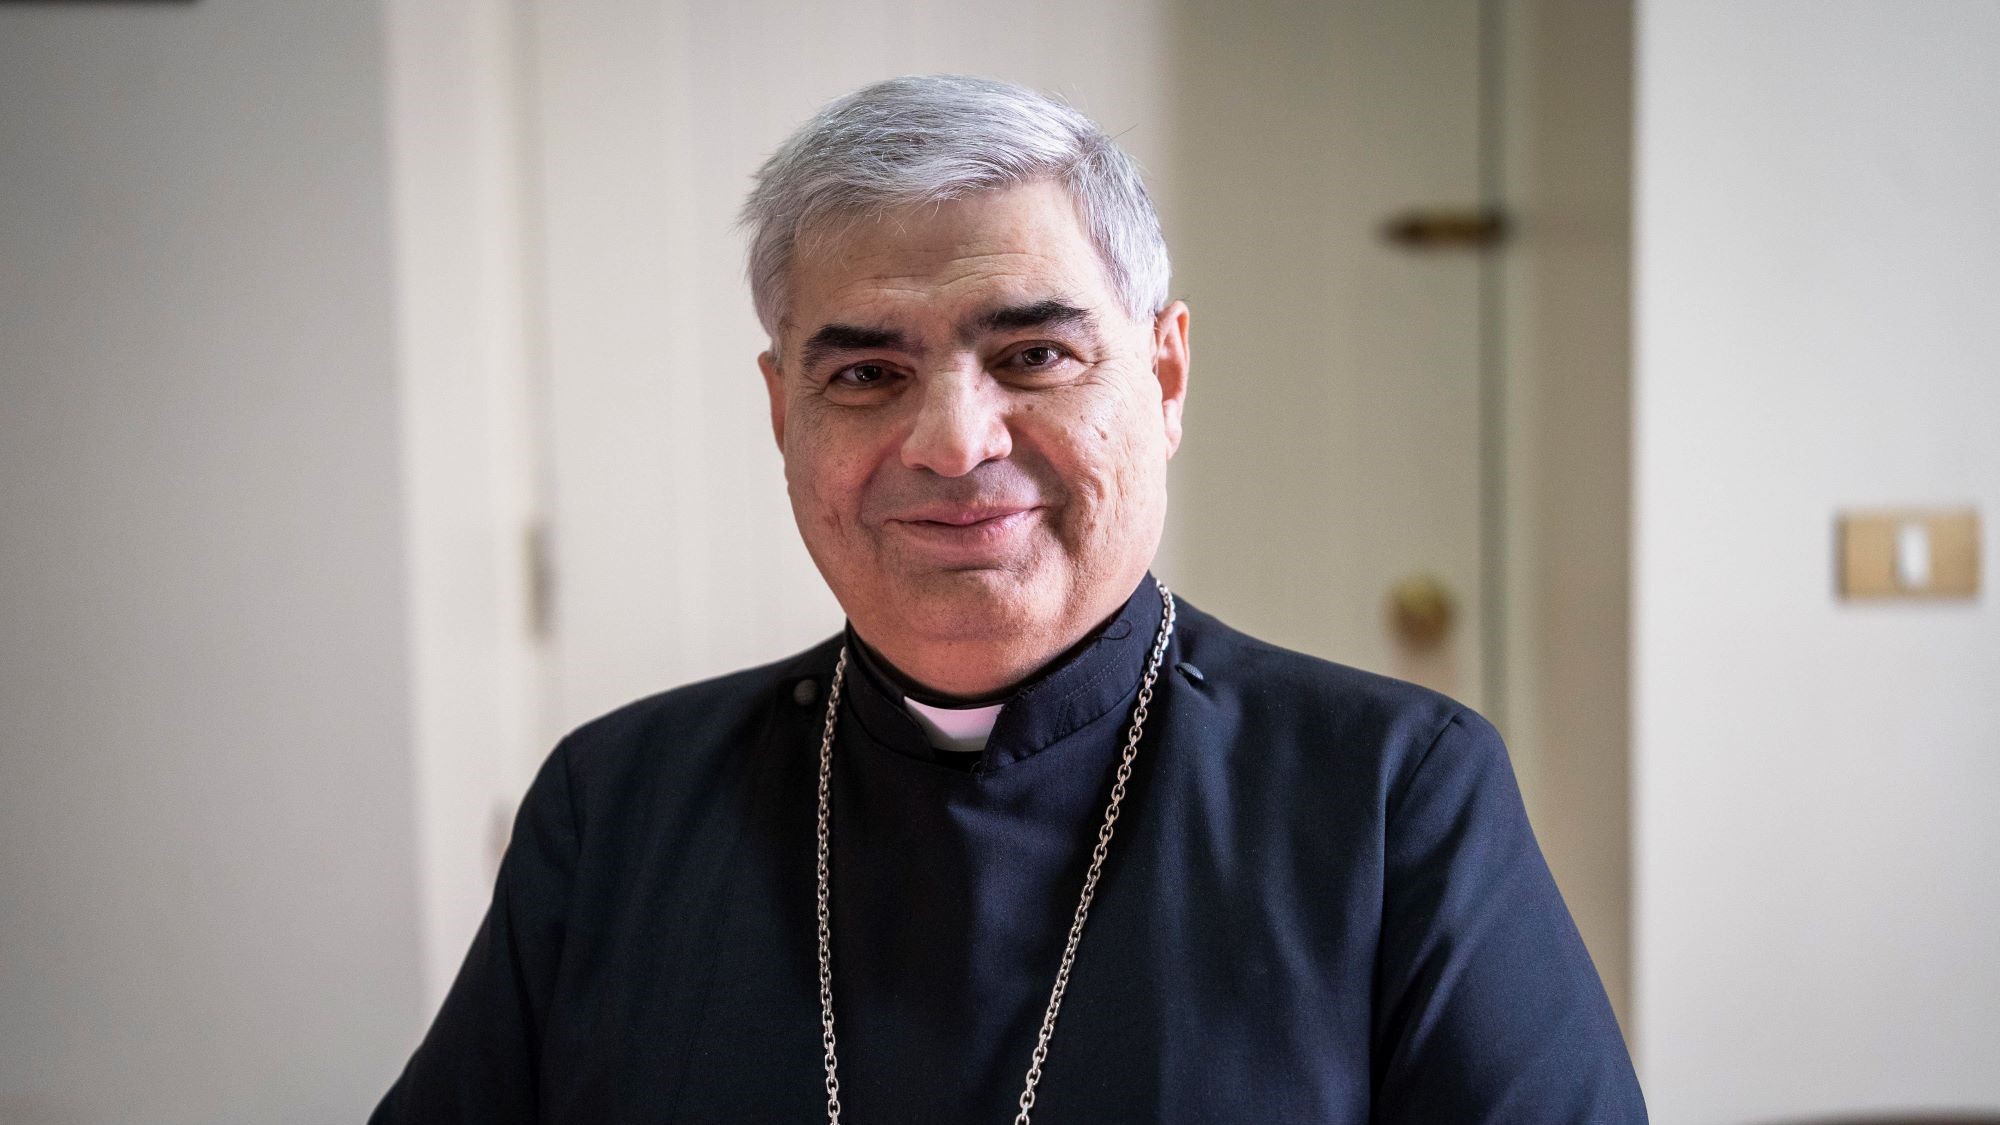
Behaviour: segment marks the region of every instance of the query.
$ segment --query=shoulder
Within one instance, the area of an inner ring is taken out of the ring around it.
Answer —
[[[1475,711],[1443,693],[1415,684],[1291,650],[1247,634],[1184,602],[1180,605],[1180,657],[1202,670],[1202,692],[1232,710],[1245,735],[1268,738],[1267,747],[1308,759],[1297,764],[1310,772],[1315,766],[1338,771],[1351,783],[1357,770],[1370,775],[1377,801],[1390,804],[1416,771],[1434,752],[1453,759],[1496,758],[1505,762],[1505,750],[1495,729]]]
[[[1345,727],[1416,728],[1435,736],[1454,715],[1478,716],[1451,697],[1426,687],[1281,647],[1250,635],[1183,601],[1179,608],[1182,659],[1195,663],[1206,677],[1219,672],[1222,685],[1250,700],[1278,703],[1299,713],[1301,719]]]
[[[837,636],[785,659],[659,692],[627,704],[578,726],[559,743],[552,757],[560,760],[579,801],[656,793],[659,788],[697,789],[718,770],[747,757],[763,740],[767,724],[780,707],[795,705],[795,692],[803,679],[818,683],[830,672],[840,642]]]

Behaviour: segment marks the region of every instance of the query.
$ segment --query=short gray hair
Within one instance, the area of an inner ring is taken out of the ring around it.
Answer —
[[[914,204],[936,203],[1035,181],[1051,180],[1065,188],[1126,312],[1147,321],[1167,305],[1170,264],[1160,224],[1136,163],[1085,115],[1059,100],[1014,84],[981,78],[945,75],[895,78],[873,84],[830,102],[795,132],[760,168],[740,219],[750,238],[748,272],[757,315],[775,344],[787,313],[789,273],[802,235],[819,223]]]

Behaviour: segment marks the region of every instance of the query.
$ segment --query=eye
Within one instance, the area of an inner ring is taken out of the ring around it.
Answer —
[[[1019,350],[1008,360],[1008,365],[1019,371],[1033,373],[1052,371],[1062,365],[1068,357],[1068,353],[1061,347],[1051,344],[1033,344]]]
[[[830,381],[835,384],[853,388],[869,388],[886,384],[892,377],[891,372],[885,367],[878,364],[865,363],[851,366],[836,372]]]

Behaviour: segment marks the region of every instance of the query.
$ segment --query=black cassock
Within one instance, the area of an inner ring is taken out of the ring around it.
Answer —
[[[1125,1122],[1504,1123],[1644,1121],[1642,1097],[1603,990],[1535,843],[1500,739],[1483,719],[1431,691],[1275,648],[1183,604],[1033,1111],[1039,1125]],[[826,693],[842,637],[791,660],[653,696],[584,726],[559,744],[525,797],[487,917],[433,1027],[372,1119],[377,1125],[707,1122],[805,1123],[826,1118],[815,930],[815,790]],[[970,770],[930,747],[888,673],[850,659],[834,753],[832,824],[833,981],[844,1122],[1011,1122],[1162,608],[1150,577],[1106,627],[1008,702]]]

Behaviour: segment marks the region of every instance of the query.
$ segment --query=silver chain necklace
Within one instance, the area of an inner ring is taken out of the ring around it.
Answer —
[[[1154,580],[1164,602],[1160,627],[1139,691],[1122,756],[1108,802],[1026,1077],[1014,1125],[1029,1125],[1030,1113],[1084,926],[1096,890],[1137,753],[1158,673],[1175,623],[1175,600],[1166,586]],[[817,919],[819,984],[829,1125],[839,1125],[841,1109],[832,996],[829,867],[830,837],[830,789],[832,750],[848,650],[843,644],[833,675],[820,750],[817,805]]]

